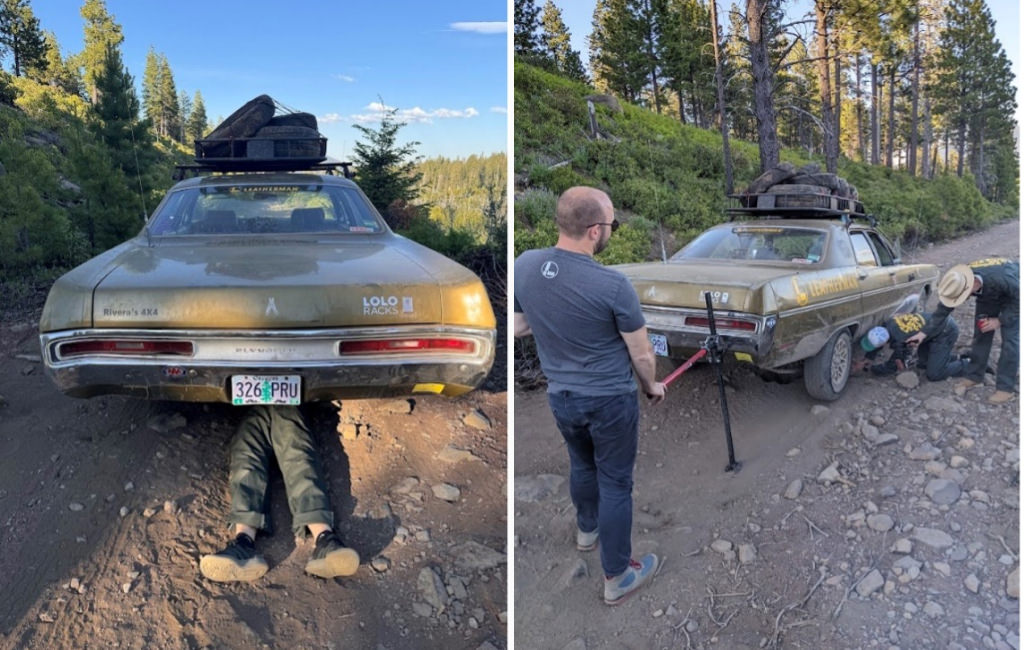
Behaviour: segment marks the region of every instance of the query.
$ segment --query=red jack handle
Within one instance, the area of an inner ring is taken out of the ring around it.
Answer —
[[[666,387],[692,366],[695,363],[707,354],[708,350],[705,348],[701,348],[698,352],[667,376],[660,382],[666,386]]]

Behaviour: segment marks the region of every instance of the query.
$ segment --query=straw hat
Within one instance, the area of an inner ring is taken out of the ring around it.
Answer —
[[[967,300],[973,291],[974,275],[970,267],[962,263],[953,267],[943,275],[938,284],[938,293],[940,303],[949,308],[957,307]]]
[[[869,330],[865,336],[861,339],[860,344],[862,348],[865,352],[871,352],[884,346],[888,341],[890,337],[888,330],[884,327],[878,326]]]

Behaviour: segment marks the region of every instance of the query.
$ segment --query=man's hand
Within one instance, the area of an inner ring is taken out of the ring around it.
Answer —
[[[853,372],[863,372],[869,367],[870,361],[866,359],[859,359],[861,360],[854,361],[851,368]]]
[[[896,364],[897,371],[902,372],[906,369],[906,367],[905,363],[901,360],[896,358],[895,362],[895,366]]]
[[[998,318],[992,317],[979,319],[977,322],[979,330],[984,333],[992,332],[1000,328],[1001,324]]]
[[[923,342],[926,337],[924,332],[919,332],[911,336],[906,339],[906,344],[912,346],[916,346]]]
[[[666,388],[665,384],[661,382],[654,382],[654,384],[645,389],[647,397],[655,404],[662,402],[664,400]]]

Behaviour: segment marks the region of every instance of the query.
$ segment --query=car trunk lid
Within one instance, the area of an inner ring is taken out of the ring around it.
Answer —
[[[774,307],[772,292],[766,292],[762,289],[774,280],[793,274],[793,269],[762,265],[741,266],[704,260],[690,262],[678,262],[623,265],[618,267],[630,280],[637,292],[642,304],[652,306],[701,309],[706,308],[704,294],[710,291],[714,308],[747,313],[762,314]]]

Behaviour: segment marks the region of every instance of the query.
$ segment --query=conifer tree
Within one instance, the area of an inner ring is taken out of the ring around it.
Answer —
[[[398,132],[406,124],[396,119],[397,109],[392,108],[385,112],[377,129],[361,125],[354,125],[366,139],[354,145],[354,164],[356,168],[356,177],[360,187],[378,210],[388,219],[392,204],[410,203],[417,195],[416,187],[423,175],[414,169],[419,158],[415,148],[421,143],[413,141],[399,146],[397,139]]]
[[[82,96],[82,81],[78,71],[74,68],[61,56],[60,48],[55,36],[52,32],[46,31],[44,35],[47,51],[45,59],[38,69],[29,71],[29,75],[41,82],[70,95]]]
[[[186,145],[197,139],[202,139],[208,129],[207,123],[208,119],[205,108],[205,105],[201,93],[197,90],[194,95],[192,102],[192,111],[187,120],[186,133]]]
[[[542,10],[541,17],[541,33],[539,39],[543,46],[545,54],[553,60],[556,70],[569,78],[580,81],[586,81],[586,75],[578,53],[571,48],[571,36],[562,18],[561,10],[556,6],[552,0],[547,0]]]
[[[147,119],[159,128],[160,120],[160,109],[159,94],[161,85],[160,76],[159,57],[151,45],[147,53],[142,86],[142,105]]]
[[[541,47],[537,34],[540,24],[538,16],[540,11],[533,0],[515,0],[514,9],[514,55],[528,55],[535,54],[540,51]]]
[[[0,0],[0,56],[6,51],[13,58],[12,69],[15,76],[23,76],[27,70],[40,70],[46,63],[47,45],[39,24],[27,0]]]
[[[165,137],[173,137],[176,133],[180,133],[180,125],[181,119],[178,100],[178,95],[172,72],[165,54],[159,54],[159,82],[158,99],[160,106],[160,113],[161,123],[160,134]]]
[[[109,47],[119,48],[124,39],[121,27],[107,10],[104,0],[85,0],[80,12],[85,22],[84,33],[85,47],[75,60],[77,65],[84,70],[83,77],[87,93],[92,102],[97,101],[97,78],[103,72]]]
[[[598,0],[595,6],[592,23],[593,29],[590,39],[590,58],[592,75],[599,89],[606,89],[634,103],[640,96],[647,81],[649,70],[642,28],[633,9],[632,0]]]

